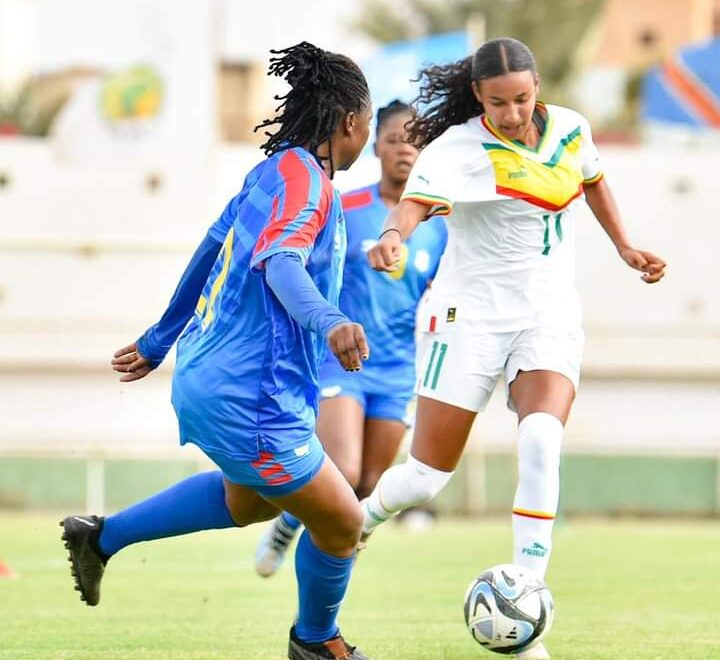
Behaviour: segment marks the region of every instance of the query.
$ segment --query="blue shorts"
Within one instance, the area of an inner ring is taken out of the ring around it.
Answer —
[[[311,481],[323,465],[325,453],[317,437],[314,433],[307,444],[287,451],[275,453],[261,449],[258,459],[251,461],[245,461],[234,459],[223,453],[202,448],[203,452],[219,467],[228,481],[251,489],[268,499],[280,497],[295,492]]]
[[[387,384],[385,383],[385,391],[380,390],[377,381],[381,379],[381,375],[373,373],[371,369],[365,367],[359,372],[346,372],[335,359],[325,361],[321,366],[319,374],[319,381],[321,401],[341,396],[348,396],[359,402],[365,412],[366,418],[399,421],[408,427],[411,425],[408,413],[408,406],[413,396],[413,386],[396,388],[391,392],[387,392]]]

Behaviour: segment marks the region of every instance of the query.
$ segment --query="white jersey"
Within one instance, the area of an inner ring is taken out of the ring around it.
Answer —
[[[574,283],[574,257],[575,229],[572,214],[573,203],[582,193],[584,183],[597,181],[602,175],[588,122],[577,112],[558,106],[546,105],[547,120],[542,139],[535,150],[503,137],[484,115],[451,127],[423,150],[414,166],[402,197],[430,205],[429,215],[447,215],[448,243],[428,297],[419,314],[419,330],[450,330],[454,324],[495,332],[515,331],[539,326],[580,322],[580,306]]]

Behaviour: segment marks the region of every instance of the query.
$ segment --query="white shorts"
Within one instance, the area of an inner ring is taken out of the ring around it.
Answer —
[[[416,363],[417,371],[416,394],[476,412],[484,410],[501,374],[505,375],[507,406],[514,410],[509,394],[509,387],[520,371],[546,370],[566,375],[577,391],[585,336],[580,325],[570,330],[553,327],[538,327],[515,332],[479,332],[457,327],[449,331],[420,333]]]

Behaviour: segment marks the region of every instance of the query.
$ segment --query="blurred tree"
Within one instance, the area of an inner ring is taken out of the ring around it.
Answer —
[[[42,137],[48,136],[54,120],[77,86],[84,81],[100,75],[100,71],[93,68],[77,67],[29,78],[22,86],[13,93],[0,94],[0,133]]]
[[[465,29],[470,18],[478,14],[485,17],[486,37],[512,36],[525,42],[535,53],[542,76],[544,98],[557,102],[564,102],[564,88],[576,65],[579,46],[587,32],[592,28],[606,0],[405,0],[391,3],[386,0],[369,0],[354,25],[365,34],[384,43],[455,30]]]
[[[69,95],[45,99],[40,99],[35,81],[29,81],[15,95],[0,99],[0,131],[6,134],[17,134],[29,136],[44,137],[48,135],[52,122],[67,99]]]

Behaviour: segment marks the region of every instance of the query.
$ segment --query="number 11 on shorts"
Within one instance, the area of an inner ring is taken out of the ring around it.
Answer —
[[[430,357],[424,376],[422,385],[427,388],[429,385],[432,390],[436,389],[442,366],[444,361],[448,346],[447,344],[434,341],[432,347]]]

